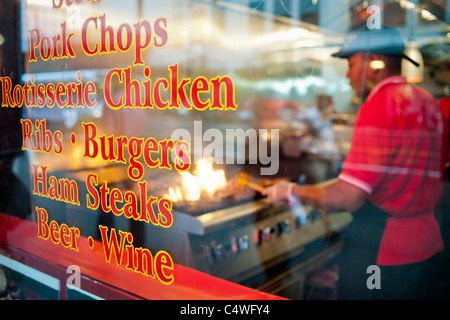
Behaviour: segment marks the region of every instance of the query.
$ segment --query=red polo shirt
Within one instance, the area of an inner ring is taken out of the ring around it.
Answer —
[[[405,77],[397,76],[384,80],[373,89],[365,103],[359,111],[355,122],[351,148],[346,158],[339,178],[363,190],[369,194],[368,200],[390,215],[382,237],[378,254],[377,265],[393,265],[418,262],[429,258],[444,248],[439,226],[434,214],[434,210],[442,191],[444,162],[448,162],[448,140],[444,138],[449,131],[437,101],[427,91],[406,82]]]

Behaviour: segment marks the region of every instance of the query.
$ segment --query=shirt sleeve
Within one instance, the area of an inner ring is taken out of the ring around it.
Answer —
[[[383,178],[389,169],[390,155],[390,149],[391,119],[392,115],[386,112],[386,104],[381,102],[387,100],[374,97],[362,106],[356,118],[352,140],[351,147],[343,164],[339,179],[355,186],[370,194]]]

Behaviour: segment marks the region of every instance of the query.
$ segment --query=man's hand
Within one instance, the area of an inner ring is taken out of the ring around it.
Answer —
[[[368,194],[364,191],[357,187],[344,181],[338,180],[336,179],[328,183],[324,183],[316,185],[300,185],[286,181],[282,181],[264,189],[262,194],[268,197],[269,201],[274,202],[282,200],[288,200],[292,196],[298,197],[303,204],[310,205],[318,209],[329,210],[345,210],[354,211],[361,207],[368,198]]]
[[[266,188],[262,191],[262,195],[263,195],[267,196],[270,202],[277,202],[283,200],[288,200],[292,195],[292,190],[294,186],[294,183],[287,181],[281,181],[279,182],[278,182],[273,185]]]

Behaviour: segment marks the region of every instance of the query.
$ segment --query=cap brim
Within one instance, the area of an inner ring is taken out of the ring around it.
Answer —
[[[359,51],[344,51],[342,50],[335,53],[331,54],[332,57],[343,58],[348,58],[357,53]]]
[[[376,50],[370,53],[389,55],[394,56],[399,56],[407,60],[413,64],[417,67],[421,66],[420,65],[419,63],[412,59],[410,57],[403,53],[393,52],[394,53],[380,52],[376,52]],[[330,55],[333,57],[339,58],[343,58],[347,59],[359,52],[364,52],[362,51],[349,51],[341,50]]]

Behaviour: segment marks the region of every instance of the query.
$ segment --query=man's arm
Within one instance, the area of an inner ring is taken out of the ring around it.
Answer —
[[[300,185],[288,182],[280,182],[263,190],[263,194],[267,196],[271,202],[287,199],[291,196],[295,196],[299,198],[302,203],[311,205],[317,208],[320,208],[328,210],[343,210],[354,211],[361,207],[368,198],[368,194],[364,191],[344,181],[338,180],[337,179],[329,183],[314,185]]]

